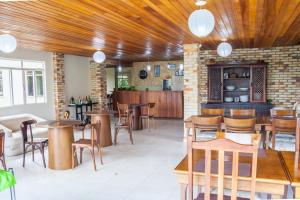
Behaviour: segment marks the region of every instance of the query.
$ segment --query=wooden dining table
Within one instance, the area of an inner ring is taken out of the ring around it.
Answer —
[[[257,167],[256,186],[256,192],[264,193],[271,195],[272,199],[278,199],[283,198],[285,194],[286,188],[290,183],[283,165],[281,159],[280,155],[277,151],[271,150],[266,150],[260,149],[258,155]],[[181,199],[186,200],[187,196],[188,172],[188,158],[186,155],[180,162],[174,170],[175,175],[180,186],[181,194]],[[205,175],[203,170],[199,168],[200,163],[204,161],[205,157],[204,151],[200,150],[194,150],[193,155],[194,182],[194,185],[204,186],[205,182],[204,178]],[[240,175],[238,179],[238,191],[250,191],[251,177],[247,176]],[[249,165],[247,169],[251,170],[251,156],[245,155],[240,155],[239,162],[244,166]],[[231,175],[225,177],[224,184],[224,188],[231,189]],[[217,177],[212,177],[212,186],[217,187]],[[227,156],[227,161],[231,162],[231,157]],[[212,155],[215,161],[217,159],[217,155]]]

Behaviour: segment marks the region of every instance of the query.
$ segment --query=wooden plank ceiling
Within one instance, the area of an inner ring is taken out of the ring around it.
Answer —
[[[204,7],[210,10],[214,14],[216,22],[215,29],[208,37],[198,38],[192,35],[188,29],[187,22],[188,16],[197,8],[194,4],[194,0],[42,0],[36,1],[0,2],[0,30],[9,31],[16,36],[20,46],[26,48],[37,50],[56,51],[78,55],[91,56],[96,49],[103,49],[108,58],[126,61],[146,61],[149,54],[150,60],[165,60],[180,59],[182,55],[182,44],[200,42],[205,49],[215,49],[222,38],[227,38],[234,48],[261,47],[282,46],[300,44],[300,0],[208,0],[208,4]]]

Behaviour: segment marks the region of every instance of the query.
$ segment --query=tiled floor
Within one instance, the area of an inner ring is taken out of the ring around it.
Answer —
[[[56,171],[43,168],[39,152],[36,153],[36,163],[31,162],[31,154],[28,154],[26,161],[26,168],[21,167],[22,163],[22,156],[7,157],[7,165],[14,168],[17,180],[16,193],[18,200],[30,200],[34,199],[51,200],[153,200],[178,200],[180,196],[179,189],[176,179],[173,173],[174,168],[184,156],[186,151],[186,143],[183,142],[183,122],[180,120],[157,120],[157,129],[150,131],[146,130],[134,132],[134,145],[130,144],[127,132],[122,131],[119,135],[119,144],[115,146],[104,148],[104,164],[102,167],[97,159],[98,171],[94,172],[92,165],[92,161],[88,152],[84,152],[83,159],[83,164],[72,170],[60,171]],[[277,144],[280,149],[293,149],[293,139],[279,139]],[[4,200],[9,199],[9,191],[0,192],[0,200]],[[263,200],[266,196],[259,195]]]
[[[34,199],[53,200],[149,200],[162,200],[179,199],[179,187],[173,173],[173,169],[183,157],[186,150],[184,143],[182,142],[183,128],[183,122],[178,120],[158,120],[158,129],[149,132],[146,130],[134,132],[134,145],[130,145],[128,135],[125,131],[119,134],[119,145],[110,147],[104,149],[103,166],[100,165],[100,161],[97,162],[98,171],[94,172],[92,165],[92,161],[88,152],[86,151],[83,156],[83,164],[73,170],[60,171],[56,171],[43,168],[40,157],[36,156],[36,163],[32,163],[30,153],[26,159],[26,168],[21,167],[22,163],[22,156],[10,157],[7,160],[8,166],[14,168],[17,180],[16,193],[18,200],[30,200]],[[9,199],[9,191],[0,192],[0,200],[4,200]]]

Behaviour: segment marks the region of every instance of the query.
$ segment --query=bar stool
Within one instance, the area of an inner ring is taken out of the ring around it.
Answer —
[[[147,114],[141,116],[142,122],[144,121],[142,120],[147,120],[147,125],[149,132],[150,130],[150,119],[152,122],[152,126],[155,127],[155,123],[154,114],[153,110],[155,106],[155,103],[148,103],[146,108],[146,112]]]

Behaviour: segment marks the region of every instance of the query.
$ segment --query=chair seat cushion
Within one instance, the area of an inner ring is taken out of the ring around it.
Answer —
[[[199,193],[198,197],[194,200],[200,200],[204,199],[204,193]],[[210,200],[217,200],[218,198],[217,199],[217,194],[210,194]],[[231,200],[231,196],[223,195],[223,200]],[[249,200],[248,198],[238,197],[237,196],[237,200]]]

